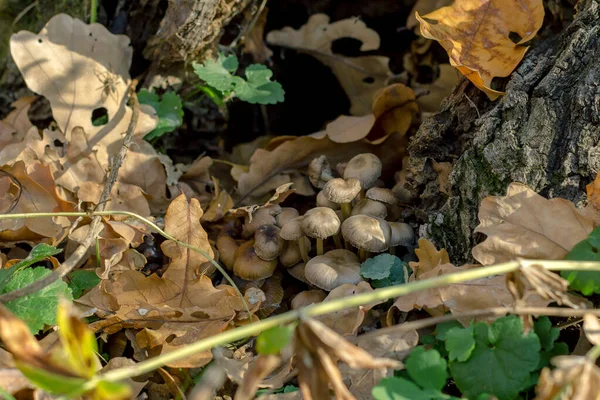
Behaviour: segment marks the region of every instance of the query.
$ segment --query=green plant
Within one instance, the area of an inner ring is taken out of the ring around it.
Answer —
[[[587,296],[596,293],[600,293],[600,272],[592,271],[564,271],[560,274],[569,281],[569,288],[576,290]],[[595,228],[586,239],[575,245],[565,258],[566,260],[587,261],[600,261],[600,228]]]
[[[156,94],[143,89],[137,95],[140,104],[146,104],[152,106],[156,112],[158,117],[157,127],[144,137],[145,140],[150,141],[158,138],[165,134],[173,131],[183,124],[183,117],[182,102],[180,96],[173,92],[167,92],[162,95],[162,99]]]
[[[194,71],[198,77],[204,81],[209,88],[208,94],[214,94],[211,98],[219,105],[235,97],[243,101],[255,104],[274,104],[284,101],[284,91],[281,85],[275,81],[271,81],[273,72],[265,66],[261,64],[253,64],[247,67],[244,72],[246,79],[235,75],[239,65],[238,58],[234,55],[226,56],[220,53],[217,60],[208,60],[203,64],[193,63]],[[215,95],[220,100],[214,100]]]
[[[371,280],[372,287],[379,288],[397,285],[407,282],[408,274],[408,265],[396,256],[385,253],[368,259],[362,263],[360,272],[361,276]]]

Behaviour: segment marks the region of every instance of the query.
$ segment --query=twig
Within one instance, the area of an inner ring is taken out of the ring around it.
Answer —
[[[15,18],[12,23],[11,28],[11,32],[13,32],[16,25],[22,17],[28,13],[32,8],[38,5],[38,0],[35,0],[21,11]]]
[[[68,259],[66,260],[50,274],[45,277],[19,289],[0,295],[0,302],[4,303],[36,292],[58,280],[62,279],[70,273],[79,263],[85,256],[97,237],[103,229],[102,223],[102,216],[96,214],[91,221],[88,233],[81,243]],[[110,196],[111,191],[117,179],[119,169],[128,151],[139,116],[139,105],[135,91],[137,84],[136,80],[133,79],[129,87],[130,102],[132,109],[132,117],[127,129],[122,146],[118,155],[114,157],[109,170],[109,174],[97,207],[98,211],[103,211],[106,203]],[[12,218],[20,218],[15,214],[8,214]]]
[[[465,92],[464,95],[473,108],[475,109],[479,119],[480,117],[481,119],[480,113],[477,106],[476,105],[468,96]]]
[[[91,0],[90,13],[90,24],[95,23],[97,20],[97,15],[98,1],[96,0]]]
[[[239,41],[247,36],[257,22],[265,7],[268,0],[262,0],[261,4],[258,9],[253,16],[252,20],[250,22],[240,33],[227,47],[234,49]]]
[[[86,384],[86,389],[91,390],[96,386],[100,380],[109,381],[120,381],[150,372],[169,363],[209,349],[251,336],[257,335],[264,330],[292,322],[297,320],[301,317],[314,317],[363,305],[383,301],[423,290],[448,286],[452,284],[503,274],[517,270],[523,266],[540,265],[550,270],[591,270],[600,271],[600,262],[551,260],[517,260],[500,264],[463,271],[436,277],[420,281],[416,281],[341,298],[326,302],[315,304],[299,310],[290,311],[267,319],[234,329],[200,340],[189,345],[141,362],[133,366],[116,369],[95,377]],[[534,314],[543,312],[545,308],[532,307],[527,309],[519,308],[520,311]],[[598,312],[590,310],[574,310],[564,309],[575,314],[584,313],[585,311]]]

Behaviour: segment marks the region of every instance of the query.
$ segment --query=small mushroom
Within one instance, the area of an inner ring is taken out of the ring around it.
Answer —
[[[303,262],[308,262],[309,259],[308,254],[308,246],[309,240],[305,236],[304,232],[302,229],[301,222],[303,217],[296,217],[283,225],[279,233],[280,237],[285,240],[290,241],[297,241]]]
[[[302,256],[298,245],[298,241],[287,241],[285,248],[278,258],[280,263],[283,267],[288,268],[293,266],[302,261]],[[310,242],[306,241],[307,246],[308,244],[307,253],[311,252],[310,251]]]
[[[382,164],[378,157],[371,153],[365,153],[354,156],[348,163],[344,171],[344,179],[354,178],[359,180],[362,189],[365,190],[373,186],[381,174],[382,168]]]
[[[301,225],[303,231],[308,236],[316,239],[317,247],[317,255],[322,255],[324,250],[323,241],[327,238],[333,236],[336,241],[336,246],[341,249],[341,242],[337,234],[340,228],[340,221],[336,213],[332,209],[325,207],[315,207],[315,208],[308,210],[302,218]]]
[[[308,169],[308,176],[310,181],[313,186],[317,188],[322,189],[326,182],[333,178],[332,171],[329,163],[325,155],[321,155],[310,162]]]
[[[372,200],[376,201],[392,206],[397,203],[397,199],[393,191],[389,189],[380,187],[373,187],[368,189],[365,195],[366,198]]]
[[[287,269],[287,272],[296,279],[302,282],[307,283],[308,283],[305,277],[305,269],[306,263],[302,262],[297,264],[292,267]]]
[[[277,259],[265,261],[260,258],[256,253],[254,247],[254,239],[241,244],[235,254],[233,269],[234,274],[242,279],[250,281],[267,278],[273,275],[274,272],[277,265]]]
[[[233,265],[236,252],[239,246],[235,239],[228,235],[220,235],[216,240],[215,245],[220,255],[220,262],[225,266],[227,270],[231,271],[233,269]]]
[[[340,209],[340,204],[332,202],[333,201],[328,200],[326,196],[324,195],[323,191],[321,191],[317,194],[316,198],[316,202],[317,206],[321,207],[325,207],[329,208],[333,210],[337,210]]]
[[[326,291],[330,291],[343,284],[349,283],[356,284],[362,280],[360,274],[360,263],[358,258],[353,252],[343,249],[337,249],[329,251],[323,255],[312,258],[305,266],[305,277],[308,282]]]
[[[414,231],[410,225],[405,223],[399,222],[388,222],[391,230],[390,247],[390,253],[395,255],[395,250],[396,246],[410,246],[414,243],[415,237]]]
[[[277,271],[265,281],[261,288],[265,295],[265,299],[257,313],[258,317],[262,319],[267,317],[273,313],[278,308],[279,308],[284,296],[284,291],[281,283],[282,279],[282,274]]]
[[[268,206],[262,207],[255,211],[252,215],[252,219],[246,216],[246,221],[244,225],[243,234],[246,238],[252,236],[259,227],[265,225],[274,225],[276,222],[275,216],[281,212],[281,207],[278,205],[270,205]]]
[[[299,212],[294,208],[290,207],[283,207],[280,212],[276,217],[276,223],[279,228],[282,228],[285,223],[299,216]]]
[[[299,293],[292,299],[291,304],[291,308],[294,309],[302,308],[313,304],[322,302],[327,296],[327,293],[322,290],[317,289],[315,290],[309,290],[303,291]]]
[[[366,198],[363,198],[354,205],[351,215],[367,215],[380,218],[384,218],[388,215],[388,211],[384,203]]]
[[[327,182],[322,191],[323,195],[330,201],[334,203],[340,204],[342,211],[343,221],[351,215],[351,202],[361,190],[360,181],[352,178],[350,179],[334,178]]]
[[[215,272],[216,268],[214,264],[213,264],[211,260],[207,260],[199,266],[198,270],[196,275],[199,276],[206,275],[210,276]],[[210,245],[213,251],[214,256],[213,257],[214,262],[218,263],[220,258],[220,254],[218,250],[215,246],[211,240]]]
[[[257,255],[264,260],[272,260],[277,258],[281,254],[285,247],[286,242],[279,236],[280,228],[274,225],[263,225],[257,229],[254,236],[255,240],[254,247]]]
[[[374,252],[378,253],[386,250],[389,246],[391,235],[391,229],[388,223],[384,219],[363,215],[356,215],[350,217],[342,223],[342,235],[351,245],[359,249],[360,260],[365,261],[368,252]]]

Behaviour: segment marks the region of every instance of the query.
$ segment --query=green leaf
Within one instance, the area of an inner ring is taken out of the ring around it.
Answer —
[[[446,339],[445,346],[449,354],[448,355],[450,361],[466,361],[470,356],[475,347],[475,340],[474,336],[473,325],[466,328],[454,328],[449,330],[445,335]]]
[[[4,305],[18,317],[26,322],[34,335],[46,325],[55,325],[59,298],[61,296],[69,300],[73,299],[71,291],[63,280],[58,280],[38,291],[29,295],[8,302]],[[0,293],[4,294],[24,287],[50,274],[52,272],[45,268],[39,267],[37,268],[28,268],[15,272],[9,281],[0,289]]]
[[[96,286],[100,281],[100,279],[94,271],[84,270],[77,270],[69,273],[69,281],[68,285],[72,292],[74,298],[77,299],[83,294],[83,292]]]
[[[447,368],[447,364],[446,360],[442,358],[439,352],[435,350],[427,350],[423,347],[416,347],[411,352],[405,363],[409,376],[418,384],[422,387],[440,391],[445,385],[448,378]]]
[[[576,290],[587,296],[591,295],[595,293],[600,294],[600,272],[596,271],[562,271],[560,275],[569,281],[571,289]],[[576,244],[566,256],[565,260],[582,261],[600,261],[600,228],[596,228],[589,234],[588,238]]]
[[[519,392],[529,384],[531,373],[537,368],[539,361],[540,341],[535,333],[523,334],[523,328],[521,320],[515,316],[508,316],[497,320],[489,326],[484,323],[477,323],[473,325],[475,341],[475,346],[469,358],[464,362],[452,361],[450,365],[451,374],[462,393],[472,399],[482,393],[490,393],[502,400],[514,399]]]
[[[170,92],[164,93],[161,100],[158,95],[147,91],[146,89],[142,89],[138,94],[138,99],[141,104],[146,104],[152,106],[156,112],[158,117],[157,127],[143,138],[148,141],[160,137],[166,133],[171,132],[178,128],[183,122],[183,114],[181,98],[176,93]]]
[[[24,259],[13,265],[17,271],[30,266],[62,252],[62,250],[52,246],[42,243],[40,243],[33,247],[28,256]]]
[[[256,349],[259,354],[279,354],[280,352],[290,341],[295,328],[293,325],[287,325],[281,326],[274,327],[262,332],[256,339]]]
[[[361,274],[364,278],[371,279],[371,285],[375,288],[386,287],[404,283],[406,282],[407,272],[407,264],[397,257],[393,255],[385,253],[366,260],[361,266]]]
[[[232,75],[238,69],[238,61],[236,55],[231,55],[226,57],[220,53],[217,60],[208,60],[203,64],[192,63],[194,71],[198,77],[204,81],[210,86],[222,92],[231,92],[238,86],[245,83],[243,79]]]
[[[442,323],[436,325],[435,334],[436,332],[436,338],[443,341],[446,340],[446,335],[451,329],[456,328],[463,328],[463,325],[459,322],[455,320],[454,320]]]
[[[252,64],[246,68],[245,73],[248,82],[244,85],[239,85],[233,91],[239,99],[254,104],[274,104],[284,101],[284,90],[279,82],[269,81],[273,74],[272,71],[265,66],[260,64]]]
[[[431,388],[422,389],[414,383],[406,379],[398,377],[389,377],[387,378],[383,378],[372,390],[372,396],[374,400],[459,400],[456,398],[445,394],[437,390],[429,389]]]
[[[558,328],[552,327],[552,324],[550,320],[547,316],[541,316],[534,324],[534,330],[536,334],[539,338],[542,349],[549,351],[553,348],[556,340],[560,336],[560,331]]]

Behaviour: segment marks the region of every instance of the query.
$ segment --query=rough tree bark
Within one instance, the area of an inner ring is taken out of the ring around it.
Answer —
[[[585,185],[592,181],[600,169],[600,0],[581,0],[578,5],[578,12],[573,23],[560,34],[538,40],[528,51],[522,63],[512,75],[506,89],[507,95],[493,104],[465,80],[455,90],[452,97],[447,99],[438,113],[424,122],[409,145],[409,172],[407,188],[418,195],[417,217],[421,219],[420,234],[448,250],[454,263],[471,261],[471,248],[482,239],[472,234],[478,223],[477,213],[480,202],[487,195],[504,195],[508,184],[514,181],[523,182],[544,196],[568,198],[576,203],[585,200]],[[448,195],[441,192],[437,173],[432,169],[433,162],[451,161],[454,165]]]

